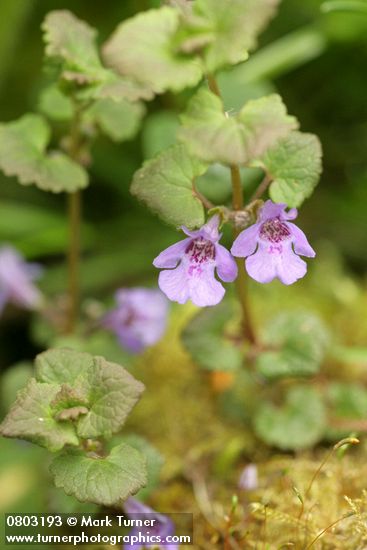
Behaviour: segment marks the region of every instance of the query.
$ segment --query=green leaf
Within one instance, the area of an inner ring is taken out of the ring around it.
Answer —
[[[280,97],[276,94],[248,101],[238,114],[232,115],[224,112],[221,100],[213,93],[203,87],[190,101],[186,112],[182,117],[183,127],[179,133],[179,137],[187,146],[190,152],[202,160],[210,163],[219,162],[230,165],[239,164],[246,164],[262,155],[293,129],[297,128],[298,124],[295,118],[287,115],[286,109]]]
[[[321,145],[318,139],[315,135],[297,132],[293,132],[281,140],[271,149],[267,151],[261,160],[254,163],[257,166],[261,166],[271,177],[273,181],[270,187],[270,197],[274,202],[285,203],[290,207],[299,207],[303,202],[307,198],[311,195],[318,182],[322,170],[321,159],[322,154]]]
[[[92,106],[85,114],[86,119],[93,122],[108,136],[115,141],[122,141],[130,139],[135,136],[139,129],[141,121],[145,113],[145,106],[141,103],[132,103],[125,100],[115,101],[111,99],[102,99],[96,101]]]
[[[104,67],[101,62],[96,44],[96,30],[67,10],[54,10],[47,15],[43,24],[44,38],[46,45],[46,55],[52,59],[56,59],[61,67],[61,76],[65,81],[70,82],[77,88],[78,98],[85,101],[93,99],[106,99],[135,101],[139,99],[152,99],[153,95],[152,90],[140,83],[135,81],[127,76],[120,77],[111,70]]]
[[[141,500],[145,500],[159,485],[161,471],[164,460],[160,452],[145,439],[135,434],[130,434],[130,435],[123,437],[123,442],[134,448],[141,452],[144,457],[145,457],[147,470],[147,481],[146,486],[139,490],[137,497]]]
[[[197,314],[184,330],[182,334],[183,344],[198,364],[205,369],[213,371],[217,370],[222,371],[232,371],[241,368],[243,361],[243,352],[235,341],[234,335],[230,335],[229,326],[233,318],[233,309],[228,302],[222,302],[221,304],[213,308],[204,309]]]
[[[33,442],[45,447],[54,452],[60,450],[66,445],[78,445],[79,441],[73,425],[69,423],[59,422],[54,418],[51,403],[54,400],[60,389],[57,384],[38,383],[33,377],[24,389],[19,392],[17,399],[4,420],[0,427],[1,434],[6,437],[19,438],[25,439]]]
[[[63,64],[64,76],[80,83],[89,83],[100,79],[105,69],[103,67],[100,60],[96,44],[96,30],[67,10],[56,10],[48,13],[42,25],[46,47],[46,56],[60,60]]]
[[[35,360],[36,378],[41,382],[59,384],[59,385],[66,384],[74,385],[80,376],[86,378],[94,365],[94,359],[92,355],[67,349],[52,349],[38,355]]]
[[[254,420],[254,425],[257,435],[266,443],[277,447],[283,450],[298,450],[310,447],[317,443],[323,436],[326,425],[326,419],[325,408],[321,397],[315,389],[308,387],[291,387],[286,396],[284,406],[278,407],[266,402],[260,405]]]
[[[125,99],[126,100],[132,102],[140,100],[151,100],[154,96],[153,91],[147,86],[128,77],[120,77],[114,74],[112,70],[105,74],[105,79],[103,83],[92,90],[92,98],[111,99],[118,102]]]
[[[134,377],[119,365],[108,362],[101,357],[94,357],[95,364],[88,375],[88,385],[89,395],[88,404],[89,412],[78,421],[77,431],[79,436],[85,438],[90,438],[102,436],[108,437],[120,430],[130,412],[138,400],[144,389],[144,385],[133,378]]]
[[[138,381],[120,365],[106,361],[103,357],[98,357],[72,350],[62,349],[54,349],[40,354],[36,359],[36,370],[38,379],[44,382],[55,382],[61,384],[68,384],[77,391],[78,396],[86,396],[75,404],[86,406],[88,410],[87,414],[78,415],[77,430],[79,437],[85,438],[108,437],[120,430],[132,408],[136,403],[144,389],[143,384]]]
[[[367,389],[358,385],[359,384],[334,382],[329,385],[327,389],[327,397],[335,415],[340,418],[367,418]]]
[[[326,396],[329,408],[329,420],[330,424],[327,430],[327,438],[333,440],[337,440],[350,435],[351,429],[348,425],[350,420],[364,420],[367,416],[367,392],[366,388],[354,383],[331,382],[326,391]]]
[[[60,89],[56,85],[51,85],[44,89],[41,93],[38,106],[40,111],[45,115],[53,120],[62,121],[72,120],[73,114],[73,105],[71,99],[64,95]]]
[[[109,455],[103,458],[95,456],[87,456],[83,453],[78,451],[64,452],[55,457],[50,466],[50,470],[56,486],[65,490],[66,494],[75,496],[78,500],[92,502],[106,506],[112,506],[116,505],[138,491],[142,487],[146,484],[146,472],[145,459],[140,452],[125,444],[114,447]]]
[[[143,166],[134,176],[131,188],[131,192],[144,202],[166,222],[175,226],[185,225],[190,228],[201,226],[205,221],[203,205],[193,192],[193,185],[194,179],[205,172],[206,166],[189,155],[185,147],[181,145],[176,145],[162,153],[158,156],[146,162]]]
[[[0,125],[0,167],[7,176],[16,176],[21,184],[28,185],[33,183],[40,189],[57,193],[63,191],[72,192],[88,186],[88,177],[85,170],[62,153],[45,154],[46,146],[50,138],[50,130],[45,120],[39,115],[28,114],[15,121]]]
[[[121,23],[103,47],[103,58],[106,64],[116,70],[120,75],[131,77],[157,93],[161,93],[167,90],[179,91],[188,86],[195,86],[202,77],[202,69],[199,60],[178,53],[174,39],[180,20],[180,14],[178,10],[168,7],[163,7],[159,9],[145,11],[128,20]]]
[[[262,375],[268,378],[274,378],[288,376],[308,376],[317,373],[325,355],[329,342],[329,335],[325,327],[319,318],[308,312],[284,312],[271,321],[265,329],[263,337],[264,346],[271,350],[262,352],[258,357],[256,363],[256,369]]]
[[[201,51],[207,72],[214,72],[225,65],[238,63],[248,59],[248,50],[255,46],[257,35],[261,32],[275,12],[279,0],[220,0],[196,0],[193,5],[193,13],[186,15],[186,28],[184,28],[181,49],[186,52]]]

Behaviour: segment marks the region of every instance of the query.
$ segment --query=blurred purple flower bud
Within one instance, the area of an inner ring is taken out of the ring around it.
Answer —
[[[39,278],[42,272],[42,268],[38,264],[32,263],[27,263],[21,255],[11,246],[4,246],[0,248],[0,314],[8,302],[27,309],[35,309],[41,305],[42,299],[41,293],[33,283],[33,281]]]
[[[170,518],[162,514],[158,513],[151,508],[130,496],[124,503],[124,511],[129,515],[130,519],[142,519],[155,520],[154,525],[150,525],[149,527],[133,527],[129,534],[131,536],[139,536],[139,532],[144,536],[144,530],[149,531],[149,537],[159,537],[163,541],[168,537],[173,537],[175,530],[175,526]],[[124,550],[140,550],[144,548],[148,550],[152,549],[161,548],[164,550],[178,550],[179,544],[169,544],[160,546],[156,544],[140,544],[142,543],[128,544],[124,543]],[[136,518],[134,518],[134,514],[138,514]]]
[[[309,244],[305,235],[297,226],[289,222],[297,217],[297,210],[294,208],[286,212],[286,204],[276,204],[268,199],[261,210],[257,223],[242,231],[233,244],[231,251],[235,257],[247,257],[245,264],[248,273],[252,278],[261,283],[268,283],[277,277],[283,284],[288,285],[292,284],[305,275],[307,271],[307,265],[298,255],[314,257],[316,253]]]
[[[240,477],[238,484],[239,488],[247,491],[256,490],[258,487],[258,472],[256,464],[248,464],[243,470]]]
[[[202,307],[216,305],[221,301],[225,293],[225,289],[215,277],[215,269],[219,278],[225,282],[233,282],[237,275],[237,264],[227,249],[218,243],[221,237],[218,231],[219,223],[219,216],[215,215],[203,226],[199,230],[191,231],[182,226],[182,230],[189,237],[169,247],[158,255],[153,262],[154,267],[165,269],[159,274],[159,286],[170,300],[183,304],[190,299],[196,305]]]
[[[164,295],[157,289],[153,289],[137,287],[129,289],[121,289],[117,291],[115,296],[117,303],[117,307],[111,311],[103,318],[102,323],[104,327],[115,332],[122,346],[133,353],[139,353],[147,347],[156,343],[163,335],[166,329],[168,313],[168,302]]]

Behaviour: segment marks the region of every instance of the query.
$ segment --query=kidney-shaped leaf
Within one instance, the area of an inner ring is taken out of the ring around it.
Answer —
[[[121,23],[107,42],[103,49],[103,58],[107,65],[113,68],[121,75],[131,77],[147,86],[156,93],[161,93],[167,90],[179,91],[186,87],[196,85],[202,77],[202,70],[200,62],[177,51],[174,39],[179,24],[180,12],[170,7],[163,7],[159,9],[145,11],[128,20]]]
[[[294,117],[288,115],[280,96],[274,94],[258,99],[248,101],[238,114],[233,115],[224,112],[222,101],[213,93],[203,87],[190,101],[186,112],[182,117],[183,126],[179,133],[179,137],[186,145],[190,152],[206,162],[219,162],[230,165],[239,164],[246,164],[262,155],[280,139],[297,127],[298,123]]]
[[[295,450],[304,449],[317,443],[323,436],[326,426],[326,414],[324,404],[320,394],[314,388],[298,387],[293,387],[288,391],[283,407],[276,407],[269,403],[265,402],[261,404],[255,416],[254,423],[256,433],[260,438],[268,444],[278,447],[283,450]]]
[[[38,115],[28,114],[13,122],[0,124],[0,167],[7,176],[16,176],[21,184],[27,185],[34,184],[42,190],[58,193],[62,191],[71,192],[84,188],[88,185],[88,177],[86,171],[63,153],[47,153],[45,150],[50,137],[50,130],[44,118]]]
[[[80,501],[92,502],[106,506],[114,506],[136,492],[147,483],[147,477],[145,459],[139,451],[125,444],[121,444],[113,448],[111,452],[107,457],[87,456],[81,451],[65,451],[56,456],[49,467],[56,486],[63,489],[69,495],[73,495]]]

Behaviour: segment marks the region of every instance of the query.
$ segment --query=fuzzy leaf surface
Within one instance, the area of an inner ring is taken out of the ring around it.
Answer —
[[[262,155],[290,132],[298,126],[297,120],[293,117],[288,115],[280,96],[274,94],[257,99],[248,101],[238,114],[233,115],[224,112],[222,102],[215,94],[206,89],[201,88],[190,101],[186,112],[181,118],[183,126],[179,133],[179,137],[185,144],[191,153],[206,162],[211,163],[220,162],[227,165],[246,164]]]
[[[107,66],[111,67],[123,76],[129,76],[151,89],[155,93],[161,93],[167,90],[179,91],[189,86],[195,86],[202,77],[202,68],[199,60],[185,55],[177,51],[174,38],[180,21],[180,12],[172,7],[163,7],[142,12],[120,24],[104,46],[103,51],[103,57]]]
[[[254,163],[255,165],[260,166],[270,175],[273,180],[270,187],[270,196],[273,201],[279,203],[284,203],[291,207],[299,207],[313,192],[319,180],[322,168],[322,151],[320,141],[315,135],[298,132],[292,132],[287,136],[281,140],[272,148],[267,151],[260,161]]]
[[[183,145],[175,145],[147,162],[143,166],[134,176],[131,188],[132,194],[136,196],[161,217],[164,221],[177,227],[183,225],[193,228],[203,225],[205,220],[203,204],[195,195],[193,188],[194,179],[206,171],[206,165],[190,156]]]
[[[103,458],[88,456],[78,451],[65,451],[56,456],[52,462],[50,468],[56,487],[63,488],[66,494],[75,496],[78,500],[83,502],[87,501],[106,506],[113,506],[124,500],[135,493],[146,484],[147,477],[145,459],[139,451],[125,444],[122,444],[113,448],[109,455]]]

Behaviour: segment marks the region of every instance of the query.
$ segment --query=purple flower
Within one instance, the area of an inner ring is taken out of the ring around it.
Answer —
[[[215,215],[203,226],[199,230],[191,231],[182,226],[182,230],[189,237],[169,247],[158,255],[153,262],[155,267],[164,269],[159,276],[159,286],[169,299],[181,304],[185,303],[190,299],[196,305],[201,307],[208,306],[213,306],[219,303],[225,294],[225,290],[221,283],[215,278],[215,268],[219,278],[225,282],[231,282],[237,277],[237,264],[227,249],[218,243],[221,237],[218,231],[219,221],[219,216]]]
[[[133,527],[129,534],[130,537],[135,536],[139,538],[139,534],[144,535],[144,531],[149,532],[145,536],[154,537],[160,537],[161,542],[164,542],[167,536],[170,537],[174,535],[175,530],[175,526],[170,518],[153,510],[136,499],[129,497],[124,504],[124,511],[128,514],[130,519],[142,519],[155,520],[154,524],[148,527]],[[162,548],[168,550],[178,550],[178,544],[159,545],[158,543],[152,544],[139,542],[134,544],[124,544],[124,550],[140,550],[143,548],[149,549],[158,548]]]
[[[4,246],[0,248],[0,314],[8,302],[29,309],[34,309],[40,306],[42,301],[42,296],[40,292],[33,283],[33,280],[38,279],[42,272],[41,267],[37,264],[31,263],[27,263],[19,253],[12,246]]]
[[[276,204],[268,199],[261,210],[256,224],[242,231],[233,244],[231,251],[234,256],[241,257],[246,257],[246,268],[248,273],[252,278],[261,283],[268,283],[278,277],[283,284],[290,285],[305,275],[307,271],[307,265],[298,255],[314,257],[315,253],[309,244],[305,235],[297,226],[289,222],[297,217],[297,210],[294,208],[286,212],[286,204]]]
[[[158,289],[153,289],[137,287],[128,289],[121,289],[117,291],[115,296],[117,303],[117,307],[107,314],[101,322],[107,328],[115,332],[122,346],[130,351],[134,353],[138,353],[148,346],[155,344],[163,335],[167,325],[168,307],[168,301]]]
[[[247,491],[256,490],[258,487],[258,475],[257,466],[254,464],[248,464],[243,470],[240,477],[238,484],[239,488]]]

